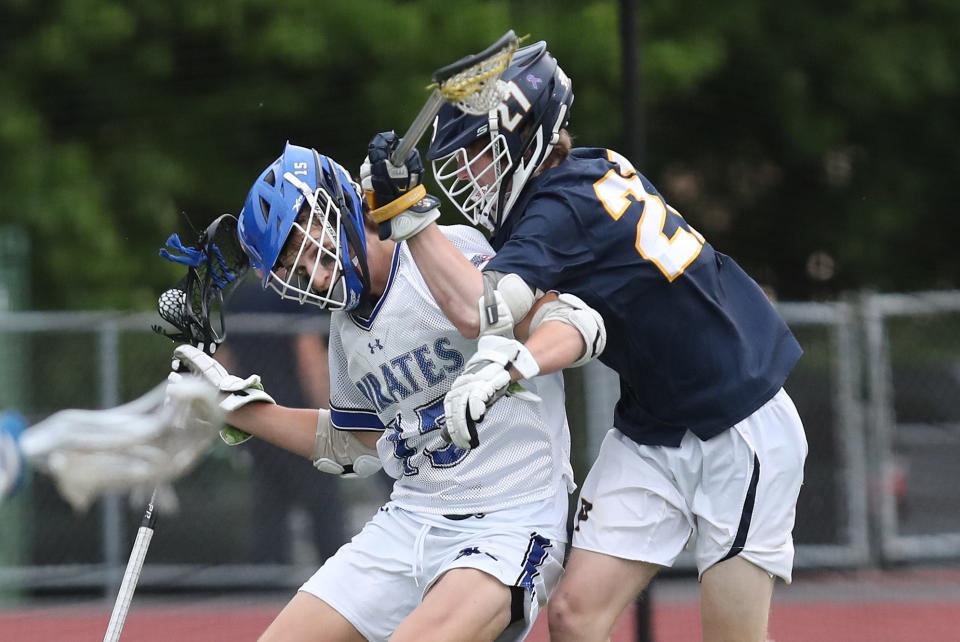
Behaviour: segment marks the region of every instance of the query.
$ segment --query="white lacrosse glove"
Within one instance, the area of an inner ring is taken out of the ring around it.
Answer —
[[[244,379],[232,375],[219,363],[201,350],[191,345],[186,344],[178,346],[174,351],[172,366],[172,371],[168,377],[168,382],[175,383],[181,380],[184,369],[200,376],[215,387],[222,394],[218,406],[227,413],[238,409],[251,402],[260,402],[275,403],[274,399],[264,391],[259,375],[251,375]],[[220,432],[221,439],[227,444],[233,446],[243,443],[251,438],[250,434],[226,424]]]
[[[425,189],[420,183],[423,173],[423,165],[418,151],[414,149],[409,153],[402,166],[395,166],[388,160],[401,141],[393,131],[377,133],[368,145],[368,153],[360,169],[361,184],[373,219],[378,223],[380,240],[402,241],[415,235],[439,217],[439,200],[427,194]]]
[[[494,335],[485,335],[478,341],[478,350],[467,362],[462,373],[454,382],[444,401],[445,419],[446,423],[441,433],[443,438],[464,449],[475,448],[480,444],[476,425],[484,418],[487,409],[505,394],[529,401],[540,401],[539,397],[511,381],[510,366],[518,371],[522,378],[531,378],[539,374],[539,366],[525,346],[516,340]]]

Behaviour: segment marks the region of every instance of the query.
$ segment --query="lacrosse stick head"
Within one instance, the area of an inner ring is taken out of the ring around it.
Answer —
[[[548,51],[545,41],[517,49],[498,82],[504,93],[502,99],[486,111],[477,114],[452,103],[441,106],[434,124],[434,134],[428,153],[436,182],[455,206],[473,225],[481,225],[493,232],[503,223],[527,182],[553,150],[560,137],[560,130],[566,126],[573,101],[572,83]]]
[[[226,336],[223,314],[224,298],[240,280],[249,265],[237,237],[237,218],[225,213],[213,221],[200,236],[196,247],[184,246],[175,233],[168,240],[166,249],[161,250],[161,256],[187,266],[187,274],[177,285],[163,292],[158,299],[158,312],[161,322],[152,326],[154,330],[178,343],[192,343],[212,355]]]
[[[433,85],[445,100],[465,113],[477,116],[485,115],[502,101],[505,95],[505,85],[500,79],[508,67],[520,41],[511,29],[494,43],[480,53],[467,56],[434,72],[432,76]]]
[[[354,311],[364,300],[369,289],[369,276],[361,191],[344,168],[330,158],[310,149],[288,143],[282,155],[262,172],[250,190],[239,219],[239,240],[253,267],[261,276],[263,287],[271,287],[283,298],[334,310]]]
[[[103,410],[62,410],[25,430],[19,442],[26,460],[39,470],[53,477],[62,496],[77,510],[85,510],[100,493],[140,487],[148,488],[177,479],[193,468],[210,446],[223,422],[223,410],[218,406],[218,391],[200,377],[183,377],[177,381],[161,384],[139,398],[121,406]]]

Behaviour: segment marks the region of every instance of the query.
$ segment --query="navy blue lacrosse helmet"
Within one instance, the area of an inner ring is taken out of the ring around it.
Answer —
[[[369,290],[369,277],[366,256],[366,239],[360,190],[345,169],[333,160],[312,149],[293,145],[288,142],[281,156],[268,166],[253,183],[239,217],[238,236],[252,266],[261,275],[263,287],[271,287],[283,297],[335,310],[354,310]],[[316,287],[328,271],[331,275],[325,286]]]
[[[524,186],[558,143],[560,130],[566,126],[573,101],[572,83],[547,50],[546,42],[541,41],[518,50],[501,78],[506,96],[496,108],[483,115],[471,115],[450,104],[442,106],[434,123],[434,134],[428,152],[435,178],[442,190],[468,220],[494,231],[505,219]]]

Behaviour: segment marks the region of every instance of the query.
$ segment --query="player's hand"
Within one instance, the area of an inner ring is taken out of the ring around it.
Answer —
[[[383,240],[390,239],[398,241],[411,237],[439,217],[438,200],[428,195],[420,183],[423,173],[423,166],[419,152],[415,149],[410,151],[402,166],[395,166],[388,160],[401,141],[394,131],[377,133],[368,145],[368,153],[360,169],[361,184],[372,216],[379,226],[379,237]]]
[[[232,375],[219,363],[201,350],[191,345],[186,344],[176,347],[173,355],[172,370],[168,378],[171,383],[181,381],[182,372],[188,371],[200,376],[215,387],[221,394],[219,405],[224,412],[230,412],[238,409],[251,402],[260,402],[275,403],[274,399],[264,391],[259,375],[252,375],[244,379]],[[227,424],[220,432],[221,439],[229,445],[238,445],[250,439],[251,435]]]
[[[525,378],[536,376],[540,368],[524,345],[515,340],[491,335],[480,338],[477,352],[466,364],[462,373],[455,381],[444,399],[445,425],[441,433],[444,439],[464,449],[477,447],[480,443],[477,424],[484,419],[487,409],[506,394],[530,401],[540,401],[539,397],[512,382],[510,367],[514,368]]]
[[[480,445],[477,425],[484,417],[489,406],[505,392],[510,382],[510,373],[501,367],[498,372],[492,373],[489,378],[482,375],[463,374],[455,380],[454,387],[445,395],[444,406],[446,423],[441,434],[444,439],[463,449],[475,448]]]
[[[412,149],[401,166],[395,166],[389,161],[390,157],[399,145],[400,139],[393,130],[376,134],[370,141],[367,154],[360,171],[361,183],[371,209],[382,207],[402,196],[419,185],[423,174],[423,166],[419,152],[416,148]]]

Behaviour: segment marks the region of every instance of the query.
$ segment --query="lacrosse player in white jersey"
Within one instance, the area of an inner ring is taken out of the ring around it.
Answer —
[[[573,488],[560,368],[588,361],[602,348],[605,335],[600,317],[588,309],[573,309],[554,294],[537,301],[517,335],[529,337],[526,346],[511,337],[491,336],[480,341],[467,339],[444,317],[403,244],[377,239],[375,223],[364,218],[362,193],[343,168],[314,150],[287,144],[282,155],[259,176],[245,201],[238,228],[241,243],[264,282],[282,296],[332,309],[330,331],[331,411],[282,408],[274,404],[253,377],[241,381],[198,350],[182,345],[175,350],[176,360],[214,383],[223,392],[230,425],[309,458],[324,472],[366,476],[382,467],[395,481],[391,499],[357,535],[311,577],[260,638],[268,641],[361,640],[519,640],[525,637],[562,573],[568,494]],[[457,448],[445,433],[444,399],[458,375],[482,372],[482,379],[499,382],[478,396],[475,392],[458,402],[491,406],[470,449]],[[481,266],[493,252],[480,233],[463,225],[442,229],[467,260]],[[400,182],[422,171],[414,158]]]

